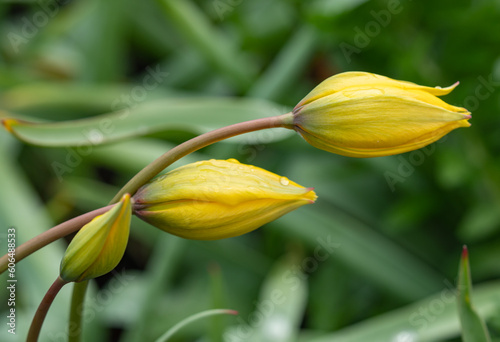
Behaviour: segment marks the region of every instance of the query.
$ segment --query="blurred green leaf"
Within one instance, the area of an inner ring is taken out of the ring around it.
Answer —
[[[106,145],[96,147],[88,157],[98,165],[105,166],[118,172],[122,172],[131,177],[164,153],[176,145],[159,140],[146,138],[137,138]],[[203,159],[210,159],[210,156],[201,152],[197,152],[187,155],[174,163],[167,169],[171,169]]]
[[[128,329],[122,341],[128,342],[143,341],[147,335],[151,337],[151,333],[148,322],[152,319],[153,308],[157,302],[160,295],[171,283],[173,275],[176,265],[180,260],[186,249],[186,240],[167,234],[161,234],[159,239],[154,247],[152,258],[148,265],[148,269],[142,276],[146,281],[142,289],[143,293],[143,297],[136,309],[138,314],[134,322],[128,325]]]
[[[461,223],[458,229],[459,236],[465,241],[471,241],[483,239],[489,236],[493,236],[500,228],[500,210],[498,210],[498,205],[494,202],[479,202],[467,210]]]
[[[199,134],[234,123],[286,113],[282,107],[262,100],[252,99],[212,98],[184,98],[182,99],[168,99],[149,102],[132,108],[95,117],[72,121],[45,123],[36,123],[13,120],[4,121],[10,131],[21,140],[35,145],[48,146],[89,146],[98,145],[136,136],[141,136],[166,130],[183,129]],[[293,133],[289,130],[281,129],[269,134],[267,141],[279,140]],[[251,134],[230,141],[251,140]]]
[[[347,12],[359,6],[368,0],[338,0],[334,1],[324,0],[316,0],[311,2],[310,6],[310,10],[314,15],[329,16],[331,17],[337,15]]]
[[[76,2],[73,7],[67,11],[71,14],[69,20],[65,21],[63,16],[56,16],[56,22],[59,26],[52,29],[57,31],[67,25],[65,35],[71,43],[74,50],[81,54],[81,69],[78,74],[78,78],[87,82],[96,82],[113,81],[118,80],[124,71],[126,59],[123,58],[124,54],[124,42],[123,37],[125,24],[123,17],[121,1],[117,0],[113,0],[104,2],[96,0],[92,0],[84,2]]]
[[[374,342],[403,341],[426,342],[446,341],[460,335],[460,324],[458,318],[456,298],[458,294],[453,287],[444,287],[440,292],[423,300],[415,302],[407,306],[363,321],[326,335],[322,333],[309,331],[304,333],[298,342]],[[479,285],[474,293],[477,309],[484,318],[495,317],[500,309],[500,281]]]
[[[255,72],[250,60],[243,60],[237,52],[237,47],[232,44],[223,34],[213,27],[206,16],[190,1],[157,0],[157,1],[165,14],[175,25],[179,31],[200,53],[206,57],[207,61],[214,65],[218,69],[236,86],[241,89],[248,87]]]
[[[0,190],[0,222],[3,226],[0,231],[1,255],[7,252],[7,228],[15,228],[15,242],[17,246],[42,233],[53,225],[50,218],[45,211],[37,194],[15,161],[17,156],[16,142],[4,132],[0,132]],[[45,293],[59,274],[59,266],[64,250],[64,242],[56,241],[43,248],[16,265],[14,275],[18,282],[16,286],[16,304],[18,335],[25,336],[33,315]],[[44,333],[54,333],[61,329],[61,321],[66,314],[69,307],[69,292],[65,290],[59,293],[54,302],[44,325]],[[0,339],[8,341],[3,334],[9,336],[6,329],[1,329]],[[2,315],[1,324],[6,327],[6,315]]]
[[[232,341],[236,341],[243,340],[249,342],[280,342],[295,341],[299,330],[298,328],[303,316],[305,308],[307,296],[307,284],[306,280],[307,276],[297,267],[302,261],[295,256],[277,262],[273,268],[269,273],[261,289],[259,299],[255,304],[255,311],[242,320],[239,320],[240,325],[235,327],[230,328],[225,337]]]
[[[315,30],[307,25],[297,30],[280,52],[272,63],[265,72],[253,85],[247,96],[276,100],[284,94],[288,93],[297,82],[298,77],[304,72],[304,67],[314,53],[317,42],[317,36]]]
[[[0,94],[0,103],[1,107],[9,111],[30,115],[36,115],[45,118],[53,111],[60,111],[64,110],[64,118],[74,117],[73,111],[81,112],[84,111],[89,111],[93,113],[104,113],[115,109],[119,109],[130,103],[135,104],[143,101],[134,101],[132,95],[139,91],[133,89],[142,85],[106,85],[54,82],[33,82],[12,87]],[[164,96],[166,92],[152,89],[147,91],[147,96],[139,99],[144,100],[157,99]]]
[[[282,232],[300,237],[312,247],[317,248],[325,248],[331,260],[340,260],[351,268],[370,279],[384,288],[389,289],[392,293],[408,300],[415,300],[436,291],[441,285],[440,276],[431,268],[391,241],[356,219],[333,207],[325,208],[317,204],[310,206],[306,206],[279,219],[280,227]]]
[[[490,342],[491,340],[485,324],[472,305],[472,283],[469,263],[469,259],[467,247],[464,245],[460,263],[458,277],[457,292],[458,290],[458,302],[457,300],[458,314],[460,319],[463,342]]]

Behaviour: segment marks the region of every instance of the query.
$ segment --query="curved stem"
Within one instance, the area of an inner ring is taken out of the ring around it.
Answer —
[[[205,317],[222,314],[238,315],[238,311],[227,309],[213,309],[198,313],[189,317],[178,323],[158,338],[155,342],[165,342],[178,331],[185,326],[195,321]]]
[[[165,153],[143,169],[132,178],[115,196],[110,203],[117,203],[126,192],[132,195],[143,185],[171,164],[183,157],[202,148],[219,141],[241,134],[259,130],[278,127],[291,128],[292,113],[288,113],[282,115],[253,120],[235,124],[217,129],[198,136],[175,147]]]
[[[82,329],[83,329],[82,325],[83,307],[83,303],[88,285],[88,280],[76,283],[75,283],[73,288],[71,304],[70,313],[68,342],[79,342],[81,339]]]
[[[15,252],[16,258],[16,263],[20,261],[32,253],[54,241],[71,233],[76,231],[95,217],[104,213],[110,209],[113,205],[108,205],[108,206],[97,209],[64,222],[48,230],[17,247]],[[8,255],[6,254],[0,258],[0,274],[4,272],[7,268],[8,262]]]
[[[292,128],[293,113],[287,113],[282,115],[253,120],[235,124],[208,132],[185,142],[173,148],[165,153],[143,169],[132,178],[115,196],[110,203],[113,204],[119,201],[122,196],[126,193],[134,194],[139,188],[171,164],[183,157],[202,148],[219,141],[238,135],[259,130],[278,127],[288,128]],[[71,233],[76,231],[95,217],[105,212],[111,208],[111,205],[92,211],[62,223],[33,238],[16,248],[16,262],[20,261],[30,254],[52,242]],[[0,258],[0,274],[4,272],[7,268],[8,262],[8,255],[6,254]]]
[[[48,311],[54,299],[61,289],[67,282],[62,279],[59,276],[54,282],[45,295],[40,304],[36,312],[31,324],[26,341],[29,342],[37,342],[41,329],[42,325],[44,321]]]
[[[131,179],[115,196],[109,204],[117,203],[125,193],[133,194],[143,185],[167,167],[179,159],[202,148],[214,143],[237,135],[259,130],[277,127],[291,128],[293,119],[292,113],[288,113],[279,116],[269,117],[235,124],[211,131],[196,137],[177,146],[168,151],[144,168]],[[84,292],[80,297],[73,291],[72,304],[72,314],[77,306],[81,307],[84,299]],[[81,329],[78,329],[76,335],[72,341],[80,341]]]
[[[173,148],[165,153],[143,169],[132,178],[115,196],[110,203],[113,204],[119,201],[126,192],[132,195],[143,185],[172,163],[185,156],[202,148],[214,143],[237,135],[259,130],[278,127],[291,128],[292,117],[292,113],[288,113],[282,115],[253,120],[235,124],[208,132],[185,142]],[[52,242],[71,233],[76,231],[95,217],[109,210],[111,206],[106,206],[71,219],[56,226],[35,237],[16,248],[16,262],[20,261],[30,254]],[[8,255],[6,254],[0,258],[0,274],[4,272],[7,268],[8,262]]]

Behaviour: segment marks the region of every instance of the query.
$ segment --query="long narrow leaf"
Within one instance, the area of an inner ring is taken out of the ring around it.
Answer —
[[[182,99],[164,99],[116,112],[80,120],[45,123],[37,123],[21,121],[14,118],[3,120],[4,126],[13,134],[21,140],[28,143],[44,146],[81,146],[98,145],[131,137],[142,136],[167,130],[183,129],[198,134],[217,128],[244,121],[286,113],[286,108],[262,100],[246,99],[241,100],[226,98],[184,98]],[[293,133],[282,129],[266,135],[266,142],[283,138]]]
[[[457,307],[461,325],[463,342],[490,342],[491,340],[485,324],[472,305],[471,296],[472,288],[472,284],[469,264],[468,251],[466,246],[464,245],[460,262],[458,277],[458,287],[457,285],[458,296]]]

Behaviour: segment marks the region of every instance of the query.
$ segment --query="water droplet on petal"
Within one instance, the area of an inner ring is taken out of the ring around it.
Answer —
[[[284,185],[285,186],[289,185],[290,182],[288,178],[284,177],[280,177],[280,184]]]

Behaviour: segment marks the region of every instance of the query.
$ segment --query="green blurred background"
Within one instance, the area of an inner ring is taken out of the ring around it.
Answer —
[[[44,122],[74,120],[121,110],[140,121],[129,125],[127,138],[105,140],[106,127],[96,126],[96,132],[68,128],[68,135],[81,139],[68,148],[56,130],[40,138],[49,145],[21,142],[4,130],[0,130],[0,214],[2,251],[6,250],[6,227],[16,227],[18,244],[63,221],[106,204],[135,173],[171,147],[205,131],[251,118],[286,113],[321,80],[342,71],[366,71],[430,86],[448,86],[460,80],[460,85],[444,100],[472,111],[472,127],[458,130],[422,150],[391,157],[355,160],[314,149],[297,136],[276,130],[265,131],[211,146],[181,160],[177,165],[207,158],[234,159],[270,170],[306,186],[314,187],[319,199],[314,205],[303,207],[245,236],[212,242],[186,241],[166,234],[136,219],[126,254],[115,273],[95,280],[87,300],[84,341],[152,341],[185,317],[213,307],[239,310],[239,317],[216,316],[194,324],[176,334],[172,341],[395,341],[460,341],[454,289],[462,245],[469,247],[476,308],[487,323],[494,341],[500,341],[500,160],[500,2],[492,0],[395,1],[337,0],[295,1],[276,0],[144,1],[3,1],[0,5],[0,116]],[[22,341],[37,305],[56,276],[67,239],[48,246],[17,265],[17,336],[8,335],[3,311],[1,341]],[[42,331],[41,341],[65,341],[70,285],[54,302]],[[7,303],[7,292],[2,291],[0,301]]]

